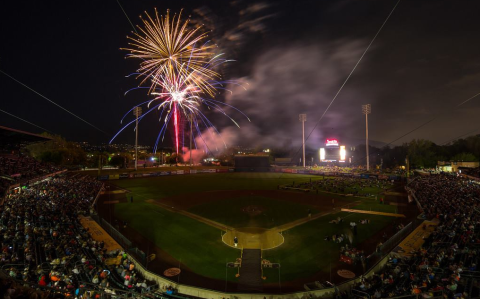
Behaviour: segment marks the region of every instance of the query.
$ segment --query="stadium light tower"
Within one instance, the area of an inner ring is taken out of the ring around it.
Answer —
[[[302,122],[302,140],[303,150],[303,154],[302,159],[304,169],[305,167],[305,135],[304,124],[306,120],[306,114],[300,114],[299,117],[299,121]]]
[[[135,141],[135,170],[137,170],[138,162],[138,121],[139,117],[142,115],[142,108],[138,106],[133,109],[133,113],[136,118],[136,126],[135,130],[136,134]]]
[[[191,114],[189,115],[190,125],[190,167],[194,166],[193,165],[192,154],[193,134],[193,114]]]
[[[365,113],[366,119],[366,156],[367,170],[368,172],[370,168],[369,165],[369,154],[368,135],[368,114],[372,113],[371,112],[371,105],[369,104],[365,104],[367,105],[362,105],[362,111],[364,115]]]

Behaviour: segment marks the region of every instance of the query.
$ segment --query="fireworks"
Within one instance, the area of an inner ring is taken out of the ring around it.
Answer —
[[[142,78],[139,87],[133,89],[148,88],[148,95],[154,98],[139,105],[146,105],[148,109],[146,113],[140,117],[140,120],[151,112],[157,109],[163,122],[155,144],[155,152],[159,141],[164,138],[169,122],[173,122],[175,132],[174,141],[177,153],[179,152],[179,124],[182,117],[188,118],[194,132],[201,137],[201,127],[212,128],[218,133],[216,129],[199,108],[203,105],[209,109],[218,111],[226,116],[234,123],[238,125],[224,110],[221,105],[227,106],[236,110],[246,117],[241,111],[223,102],[213,99],[218,89],[224,89],[225,84],[236,83],[228,81],[220,81],[220,76],[215,70],[216,66],[227,61],[213,51],[217,48],[208,43],[206,33],[201,33],[201,27],[191,29],[188,25],[188,20],[182,23],[180,14],[171,18],[169,12],[162,18],[155,9],[155,19],[146,14],[147,19],[142,19],[144,28],[138,26],[140,33],[133,33],[135,37],[128,37],[130,48],[124,49],[130,52],[126,57],[141,59],[140,66],[136,74],[138,78]],[[127,123],[112,139],[110,143],[127,127],[136,120]],[[121,121],[133,110],[133,108],[124,117]],[[145,82],[150,85],[145,87]]]
[[[206,42],[207,34],[200,32],[201,26],[190,30],[188,26],[189,21],[181,22],[181,13],[177,16],[170,17],[169,10],[164,17],[158,15],[157,9],[154,19],[146,12],[147,19],[142,19],[145,28],[137,26],[141,33],[139,34],[132,32],[135,37],[126,37],[130,40],[129,44],[130,48],[124,48],[131,53],[126,57],[141,59],[140,67],[137,71],[143,79],[141,85],[150,79],[151,83],[149,92],[155,90],[162,77],[175,77],[178,75],[185,77],[189,84],[197,86],[210,96],[214,96],[215,88],[209,81],[219,79],[220,75],[211,68],[212,64],[218,63],[219,56],[214,54],[215,45]]]

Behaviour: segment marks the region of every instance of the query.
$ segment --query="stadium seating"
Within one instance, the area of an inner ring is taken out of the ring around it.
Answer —
[[[479,261],[478,252],[480,248],[480,233],[478,229],[480,215],[475,208],[480,202],[480,185],[473,182],[454,175],[433,175],[415,179],[409,186],[414,191],[414,195],[423,209],[427,219],[436,219],[440,222],[436,229],[425,241],[421,249],[409,253],[411,256],[402,259],[392,258],[383,270],[369,279],[362,279],[351,294],[361,298],[366,294],[374,298],[383,298],[410,295],[414,298],[432,298],[437,295],[446,298],[471,298],[467,295],[472,292],[472,297],[480,297],[480,291],[478,284],[474,284],[480,273],[477,268]],[[345,299],[350,295],[344,294]]]
[[[93,240],[77,219],[78,215],[89,214],[93,200],[101,187],[101,183],[87,176],[63,175],[31,186],[18,192],[11,193],[6,196],[0,218],[0,241],[2,245],[2,254],[0,262],[0,266],[11,278],[52,288],[61,292],[72,295],[81,288],[94,290],[99,293],[130,293],[134,291],[141,292],[149,288],[152,284],[133,271],[125,270],[123,277],[111,266],[107,266],[103,263],[106,258],[110,257],[104,249],[104,244]],[[129,268],[130,262],[124,257],[121,264],[125,269]]]

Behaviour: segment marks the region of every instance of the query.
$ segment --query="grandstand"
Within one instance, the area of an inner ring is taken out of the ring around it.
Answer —
[[[2,246],[0,265],[0,275],[2,294],[5,298],[18,298],[24,296],[31,298],[38,296],[45,298],[76,297],[95,298],[145,296],[162,298],[161,294],[152,295],[158,288],[158,284],[147,280],[135,269],[135,265],[127,253],[120,248],[109,250],[108,243],[95,239],[91,232],[85,228],[79,220],[80,216],[92,215],[94,202],[103,184],[91,177],[70,173],[66,173],[56,166],[37,162],[32,158],[19,154],[18,150],[22,144],[48,140],[42,136],[16,130],[2,128],[1,133],[2,149],[4,153],[0,157],[3,191],[7,193],[2,197],[0,223],[0,242]],[[173,287],[167,291],[173,293]]]

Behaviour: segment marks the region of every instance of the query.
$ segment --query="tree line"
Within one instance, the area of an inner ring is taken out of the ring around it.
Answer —
[[[407,155],[412,168],[432,168],[436,166],[438,161],[461,161],[470,162],[479,161],[480,153],[480,134],[441,145],[438,145],[427,139],[415,139],[397,146],[389,146],[381,147],[369,146],[370,166],[376,165],[383,168],[393,168],[406,165]],[[86,153],[77,142],[69,142],[59,136],[49,136],[54,139],[46,142],[36,143],[24,147],[28,154],[41,161],[62,165],[97,167],[99,162],[104,165],[123,166],[132,160],[132,155],[128,153],[116,153],[98,152]],[[361,144],[355,147],[347,148],[347,161],[354,165],[366,165],[366,154],[365,145]],[[298,160],[296,149],[289,145],[270,149],[271,159],[290,157],[294,161]],[[232,159],[235,152],[234,148],[230,148],[216,156],[222,161]],[[318,149],[311,149],[307,152],[306,161],[318,161]],[[177,158],[169,153],[168,157],[164,157],[164,163],[170,163]],[[140,159],[148,157],[139,156]],[[257,148],[260,153],[261,148]]]

